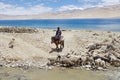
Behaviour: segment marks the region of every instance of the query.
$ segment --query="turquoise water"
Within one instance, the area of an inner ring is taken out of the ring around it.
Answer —
[[[47,28],[52,29],[58,27],[58,26],[64,29],[85,29],[104,30],[116,31],[120,31],[120,19],[43,19],[41,20],[0,20],[0,26],[9,26],[22,27],[26,27],[41,28]]]

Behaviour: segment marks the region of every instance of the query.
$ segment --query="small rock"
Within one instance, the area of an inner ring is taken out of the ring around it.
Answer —
[[[90,68],[86,68],[87,71],[91,69]]]
[[[92,66],[90,65],[86,65],[86,68],[90,68]]]
[[[95,36],[99,36],[100,35],[96,33],[92,34]]]
[[[53,67],[48,67],[48,70],[51,70],[52,68]]]
[[[103,70],[103,68],[101,67],[96,68],[99,70]]]

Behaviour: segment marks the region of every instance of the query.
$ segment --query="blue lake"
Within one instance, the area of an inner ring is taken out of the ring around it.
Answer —
[[[49,19],[33,20],[0,20],[0,26],[16,27],[26,27],[41,28],[46,28],[53,29],[59,26],[60,27],[63,29],[88,29],[92,30],[90,29],[95,30],[103,30],[116,31],[120,31],[120,18],[116,19],[112,18],[114,19]]]

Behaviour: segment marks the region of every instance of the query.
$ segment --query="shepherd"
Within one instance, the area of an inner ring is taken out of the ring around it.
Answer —
[[[60,41],[62,32],[58,26],[55,37],[56,40]]]
[[[64,43],[63,36],[61,36],[62,34],[62,30],[61,32],[60,27],[58,27],[56,32],[55,36],[51,38],[51,43],[55,43],[56,47],[56,49],[59,49],[58,45],[60,45],[60,48],[64,48]]]

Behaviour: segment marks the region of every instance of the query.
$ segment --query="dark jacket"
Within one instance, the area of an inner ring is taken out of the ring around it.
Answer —
[[[61,38],[61,34],[62,34],[61,30],[57,30],[56,33],[55,37],[56,39],[60,39]]]

